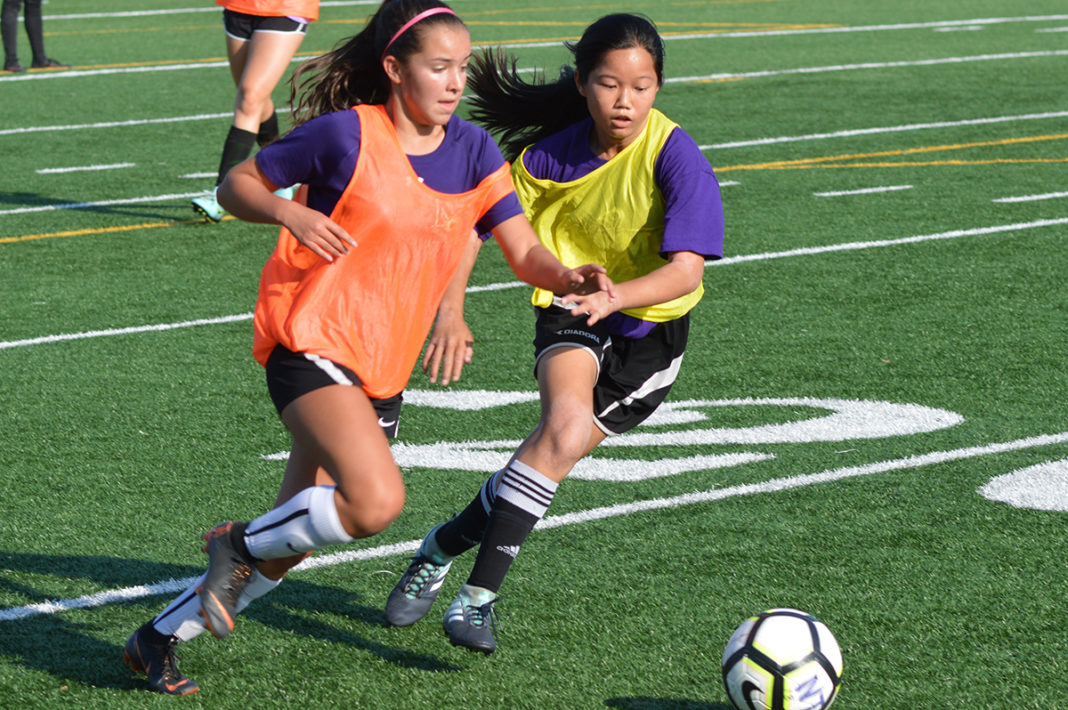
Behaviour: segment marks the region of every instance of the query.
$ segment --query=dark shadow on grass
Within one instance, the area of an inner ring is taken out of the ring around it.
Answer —
[[[637,697],[618,697],[605,700],[605,706],[622,710],[735,710],[732,705],[724,703],[710,703],[703,701],[673,698]]]
[[[27,668],[47,673],[62,681],[72,681],[103,688],[120,689],[145,688],[143,677],[133,675],[122,662],[124,644],[132,631],[175,598],[178,593],[132,599],[150,608],[147,614],[124,628],[106,631],[110,641],[100,640],[101,627],[69,619],[75,610],[29,616],[13,620],[0,620],[0,655]],[[454,672],[462,669],[435,656],[387,645],[313,618],[315,613],[330,614],[378,627],[385,627],[381,610],[358,603],[354,592],[291,578],[270,594],[251,605],[241,616],[276,629],[370,653],[395,666],[434,672]],[[26,605],[57,599],[57,594],[38,591],[30,582],[13,580],[4,570],[47,575],[55,578],[84,579],[106,588],[125,588],[148,583],[197,577],[204,568],[101,556],[23,554],[0,551],[0,590],[26,598]],[[213,643],[208,633],[190,643]],[[242,618],[234,632],[240,634]]]
[[[13,209],[41,207],[55,207],[49,212],[87,212],[100,214],[117,215],[142,219],[153,219],[177,222],[197,218],[188,200],[132,203],[106,205],[89,205],[84,203],[90,201],[68,200],[58,199],[37,194],[24,192],[0,192],[0,205],[11,205]]]
[[[463,669],[435,657],[385,645],[363,637],[349,630],[339,628],[311,619],[308,615],[295,613],[291,610],[314,611],[360,620],[371,626],[386,627],[383,612],[378,608],[356,603],[353,594],[340,589],[293,580],[288,580],[264,600],[264,604],[250,606],[243,615],[273,628],[332,643],[342,644],[368,652],[393,665],[432,672],[455,672]],[[400,633],[422,633],[414,630]]]

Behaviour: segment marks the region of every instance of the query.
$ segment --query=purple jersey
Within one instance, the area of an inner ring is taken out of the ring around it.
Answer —
[[[681,127],[676,127],[661,150],[655,166],[655,181],[665,201],[664,229],[660,247],[661,256],[678,251],[691,251],[710,259],[721,259],[724,234],[724,223],[718,182],[711,167],[693,139]],[[588,118],[534,144],[523,156],[523,165],[533,177],[560,183],[570,182],[581,178],[608,163],[593,153],[589,145],[589,136],[593,129],[592,118]],[[611,334],[634,338],[644,337],[655,327],[654,323],[616,312],[604,320]]]
[[[256,156],[256,163],[265,176],[279,188],[301,183],[308,186],[308,206],[329,216],[351,180],[358,159],[361,133],[358,114],[350,109],[319,116],[299,126],[283,138],[260,151]],[[453,115],[448,124],[443,141],[437,149],[427,155],[407,156],[412,167],[426,185],[439,192],[456,194],[472,190],[487,176],[505,163],[499,149],[484,130]],[[505,220],[523,213],[514,191],[500,200],[482,217],[476,228],[481,232],[488,232]]]
[[[665,201],[664,232],[660,250],[662,254],[678,251],[691,251],[710,259],[721,259],[724,233],[724,222],[718,183],[711,167],[693,139],[678,126],[672,132],[658,156],[655,168],[655,180]],[[524,166],[533,177],[562,183],[576,180],[590,173],[607,162],[593,154],[589,146],[592,118],[588,118],[536,143],[523,156]]]

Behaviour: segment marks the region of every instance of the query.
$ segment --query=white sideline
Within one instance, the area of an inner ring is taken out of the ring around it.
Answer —
[[[671,508],[747,495],[776,492],[850,478],[931,465],[964,459],[1068,442],[1068,431],[1057,434],[1036,436],[1012,441],[917,455],[859,466],[844,467],[815,473],[773,479],[762,483],[748,484],[597,508],[544,518],[535,528],[548,529],[643,512]],[[196,576],[105,591],[74,598],[0,609],[0,621],[10,621],[76,609],[85,609],[152,596],[182,591],[195,581]],[[296,571],[411,553],[420,546],[421,538],[372,548],[346,551],[309,558],[296,567]]]
[[[17,208],[6,210],[0,210],[0,215],[35,213],[71,209],[82,209],[99,207],[183,199],[187,199],[203,195],[205,191],[201,190],[197,192],[133,197],[91,202],[65,203],[56,203],[32,207]]]
[[[664,83],[694,83],[743,79],[764,78],[802,74],[930,66],[998,60],[1064,56],[1068,55],[1068,50],[1044,50],[1040,51],[1019,52],[913,60],[805,67],[734,73],[721,73],[669,78]],[[25,73],[0,77],[0,82],[45,80],[162,71],[228,67],[227,61],[214,61],[179,64],[148,65],[135,67],[120,67],[40,73]],[[538,44],[510,45],[510,47],[525,47],[542,46]],[[295,57],[291,63],[302,63],[307,57]],[[543,45],[554,46],[559,42],[551,42]],[[664,39],[680,39],[677,37],[667,37]]]
[[[921,130],[983,125],[1017,121],[1052,119],[1068,117],[1068,111],[1038,113],[940,122],[909,124],[895,126],[845,130],[823,133],[755,139],[704,145],[698,147],[703,151],[758,146],[783,143],[819,140]]]
[[[958,230],[894,239],[845,243],[773,252],[768,252],[728,257],[715,261],[706,262],[706,267],[818,254],[865,249],[975,236],[1068,224],[1068,217],[963,230]],[[246,313],[214,318],[200,319],[168,324],[161,324],[89,331],[80,333],[61,334],[11,341],[0,341],[0,350],[12,348],[97,337],[176,329],[195,326],[228,323],[252,319],[252,313]],[[468,293],[487,292],[521,287],[526,285],[519,281],[512,281],[467,288]]]

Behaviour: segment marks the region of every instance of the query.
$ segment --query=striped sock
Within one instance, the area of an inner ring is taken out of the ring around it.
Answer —
[[[249,523],[245,531],[244,539],[250,554],[260,560],[275,559],[320,549],[329,545],[349,542],[353,539],[342,526],[334,500],[335,486],[314,486],[301,491],[280,506]]]
[[[479,551],[467,583],[494,592],[499,590],[510,567],[529,533],[546,512],[557,490],[558,484],[529,466],[518,461],[513,461],[500,476],[496,495]]]

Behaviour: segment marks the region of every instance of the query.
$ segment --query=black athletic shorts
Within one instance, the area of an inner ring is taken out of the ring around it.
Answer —
[[[596,425],[607,435],[622,434],[640,424],[663,402],[676,379],[687,343],[689,324],[689,314],[674,320],[657,324],[647,336],[636,338],[610,335],[601,322],[587,327],[588,314],[574,315],[566,309],[555,305],[548,308],[536,308],[535,373],[541,356],[552,349],[560,347],[580,347],[589,351],[599,363],[598,379],[594,389],[594,417]]]
[[[361,386],[360,378],[350,369],[330,360],[308,353],[295,353],[280,345],[272,351],[266,364],[266,376],[269,393],[279,415],[285,407],[297,398],[314,390],[331,385]],[[402,393],[386,399],[370,399],[379,419],[379,423],[388,438],[397,438],[402,400]]]
[[[250,41],[254,32],[264,32],[284,34],[306,34],[308,22],[301,22],[289,17],[252,15],[224,9],[223,14],[225,33],[232,38],[244,41]]]

